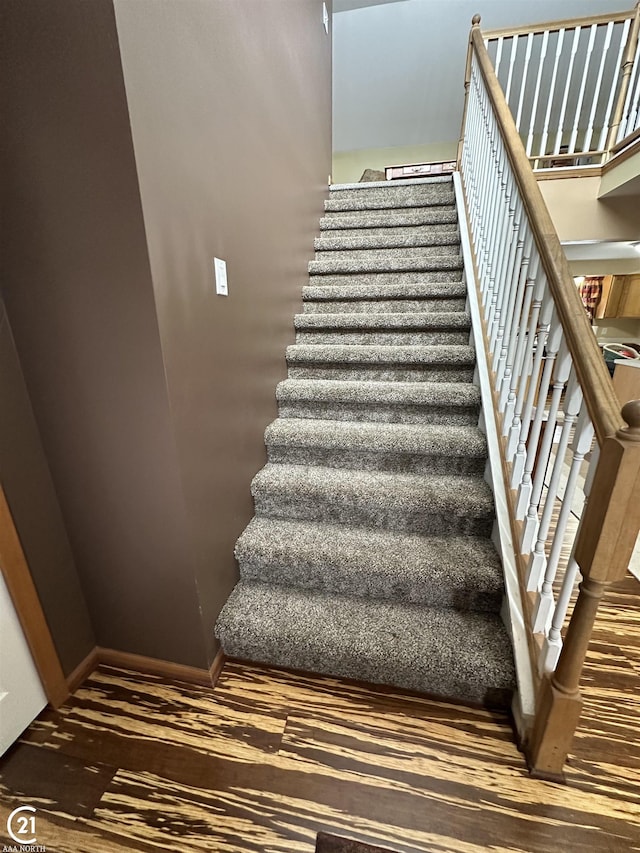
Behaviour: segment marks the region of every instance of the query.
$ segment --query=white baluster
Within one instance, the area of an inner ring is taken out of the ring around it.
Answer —
[[[565,341],[563,341],[555,361],[552,385],[553,389],[543,438],[538,449],[538,457],[532,461],[532,471],[535,464],[536,470],[531,491],[531,496],[524,521],[521,544],[521,553],[528,554],[532,550],[538,526],[538,512],[554,438],[560,402],[571,367],[571,358]],[[539,397],[538,405],[544,407],[545,401]]]
[[[508,307],[508,311],[505,321],[505,328],[509,333],[503,340],[503,351],[500,356],[500,360],[504,359],[504,373],[501,372],[502,364],[499,360],[497,374],[502,376],[499,391],[499,409],[504,411],[510,393],[512,377],[514,373],[515,361],[519,334],[524,334],[523,325],[525,330],[531,298],[531,292],[537,273],[539,262],[539,256],[536,248],[530,248],[527,240],[520,277],[515,299]],[[527,254],[527,248],[531,254]]]
[[[584,509],[589,498],[591,487],[599,459],[599,448],[597,443],[593,451],[584,487],[585,501],[582,516],[574,542],[572,554],[563,579],[548,635],[544,639],[539,660],[539,672],[553,672],[556,667],[562,647],[561,631],[565,620],[572,593],[579,573],[579,567],[573,555],[584,516]]]
[[[539,64],[530,119],[529,130],[527,138],[526,150],[527,156],[531,156],[533,146],[534,128],[537,113],[542,77],[547,51],[549,35],[549,31],[544,31],[542,38],[541,51],[539,59]]]
[[[536,396],[539,391],[539,383],[545,347],[547,343],[554,306],[553,300],[546,285],[543,293],[539,324],[536,336],[535,347],[535,353],[527,395],[526,401],[522,415],[517,447],[512,466],[511,488],[516,489],[524,488],[523,482],[525,465],[527,457],[527,442],[532,424],[532,420]],[[549,364],[549,371],[546,382],[547,389],[550,380],[552,361],[547,360],[544,364]],[[523,510],[523,516],[528,506],[530,492],[526,496],[526,504]],[[537,447],[541,418],[535,442]],[[558,346],[560,340],[558,329]]]
[[[510,333],[513,328],[514,316],[518,312],[526,282],[533,245],[533,236],[526,218],[518,236],[513,267],[511,273],[511,279],[505,292],[505,301],[493,349],[492,368],[496,375],[496,387],[500,387],[504,381],[507,368],[507,359],[510,337]]]
[[[496,52],[496,56],[494,65],[495,75],[499,80],[499,72],[502,55],[504,38],[502,36],[497,39]]]
[[[539,152],[541,156],[546,154],[546,150],[552,105],[554,104],[555,89],[560,58],[564,41],[565,29],[561,27],[558,32],[553,68],[547,98],[547,103]]]
[[[495,210],[492,219],[492,226],[488,236],[491,251],[489,266],[490,285],[492,296],[488,309],[487,320],[488,327],[492,327],[497,308],[501,286],[499,275],[499,257],[504,248],[505,235],[508,225],[508,180],[506,170],[506,153],[503,147],[499,153],[496,178],[497,192],[494,198]]]
[[[592,137],[595,118],[600,93],[607,55],[610,47],[614,23],[611,21],[607,24],[604,43],[595,87],[593,95],[591,110],[589,116],[587,130],[584,142],[582,148],[583,151],[589,151]]]
[[[547,95],[547,108],[544,117],[544,122],[540,139],[540,148],[537,150],[540,156],[547,153],[547,140],[549,137],[549,125],[551,118],[551,108],[555,99],[556,89],[556,81],[558,77],[558,67],[562,53],[562,47],[564,40],[565,29],[562,26],[558,31],[558,36],[556,40],[556,47],[555,56],[553,62],[553,70],[551,73],[551,81],[549,84],[549,91]]]
[[[565,457],[570,438],[570,433],[573,426],[582,401],[582,393],[573,370],[567,389],[564,411],[564,421],[561,431],[557,449],[551,470],[551,474],[541,518],[538,527],[536,543],[529,560],[527,579],[527,587],[528,591],[540,589],[547,562],[545,548],[548,537],[560,481],[565,463]]]
[[[547,341],[545,362],[539,389],[537,389],[537,402],[533,421],[527,443],[527,450],[525,467],[519,488],[516,509],[516,517],[519,521],[525,518],[532,500],[533,484],[532,478],[536,460],[538,456],[540,438],[544,422],[545,408],[545,402],[548,396],[557,355],[562,342],[562,328],[554,309]]]
[[[513,79],[513,74],[517,51],[518,40],[519,36],[517,34],[512,37],[512,44],[510,57],[508,74],[506,87],[505,88],[505,98],[508,104],[510,104],[510,100],[511,87]]]
[[[576,55],[580,38],[581,27],[577,26],[574,31],[574,37],[572,43],[568,69],[566,77],[564,93],[558,123],[558,128],[553,153],[558,154],[560,150],[562,143],[564,124],[568,101],[569,94]]]
[[[522,346],[522,351],[516,353],[516,363],[521,363],[520,373],[530,381],[521,380],[519,384],[512,422],[507,443],[507,459],[512,462],[517,448],[522,426],[522,417],[525,404],[525,397],[533,382],[534,364],[534,350],[542,301],[547,282],[544,270],[540,267],[536,276],[529,316],[529,325],[526,333],[518,343],[518,347]]]
[[[520,93],[515,123],[518,131],[520,133],[521,122],[528,71],[530,62],[533,43],[533,33],[529,33],[527,37],[525,58],[520,87]]]
[[[590,32],[587,47],[587,52],[583,68],[583,74],[575,111],[573,128],[571,134],[568,149],[568,153],[575,153],[581,113],[589,70],[597,29],[597,25],[593,24],[590,28]]]
[[[504,222],[496,246],[498,253],[498,261],[496,271],[496,279],[497,287],[494,314],[488,318],[488,334],[490,345],[490,351],[494,351],[497,334],[500,327],[501,318],[507,298],[506,293],[510,285],[509,266],[517,249],[516,212],[516,187],[513,173],[509,171],[507,181]]]
[[[552,544],[547,562],[544,580],[535,611],[533,629],[534,633],[547,633],[554,606],[553,587],[570,515],[581,466],[586,453],[590,450],[594,433],[593,426],[585,406],[583,406],[576,428],[572,445],[573,457],[562,500],[562,505],[558,518]],[[582,402],[582,393],[578,396]]]

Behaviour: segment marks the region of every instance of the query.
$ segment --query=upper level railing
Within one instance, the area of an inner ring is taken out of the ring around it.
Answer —
[[[640,124],[640,4],[629,12],[538,25],[517,30],[488,32],[483,34],[489,56],[533,168],[569,165],[596,165],[605,161],[616,147],[621,148],[624,141],[633,141]]]
[[[522,617],[525,625],[536,694],[534,719],[524,744],[532,771],[551,779],[560,776],[581,713],[580,678],[600,598],[611,583],[625,576],[640,526],[640,400],[621,408],[523,145],[492,64],[476,16],[471,34],[465,83],[467,89],[459,161],[487,360],[490,367],[496,422],[502,437],[504,475],[512,538],[519,575]]]

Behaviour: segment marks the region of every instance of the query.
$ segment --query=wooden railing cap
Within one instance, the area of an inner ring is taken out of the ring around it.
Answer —
[[[623,407],[621,413],[624,420],[628,426],[622,429],[618,432],[618,436],[636,441],[640,441],[640,400],[633,400],[626,403]]]

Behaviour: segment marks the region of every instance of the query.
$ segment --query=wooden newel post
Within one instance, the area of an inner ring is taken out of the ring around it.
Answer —
[[[457,152],[457,169],[461,170],[461,162],[465,131],[466,118],[468,106],[468,101],[471,76],[472,57],[473,47],[473,39],[472,37],[474,29],[479,29],[481,20],[481,16],[477,14],[472,17],[472,28],[468,45],[466,61],[464,87],[465,91],[461,131]]]
[[[621,68],[620,86],[613,115],[606,140],[606,149],[609,153],[615,145],[618,131],[623,115],[624,106],[628,93],[638,39],[640,34],[640,1],[635,6],[635,13],[629,33]]]
[[[575,607],[566,634],[556,670],[541,683],[532,735],[526,752],[532,775],[561,781],[563,765],[569,752],[582,707],[579,683],[600,600],[610,584],[623,578],[628,568],[640,527],[640,400],[627,403],[622,410],[622,415],[628,426],[604,441],[590,497],[585,509],[575,549],[575,557],[583,577]]]

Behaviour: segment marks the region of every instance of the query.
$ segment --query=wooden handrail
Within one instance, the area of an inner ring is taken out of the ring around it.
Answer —
[[[602,445],[607,437],[615,435],[624,425],[609,373],[571,275],[566,257],[542,196],[511,113],[491,63],[478,22],[474,22],[470,36],[475,54],[507,153],[531,226],[540,257],[558,313],[599,444]]]
[[[637,129],[624,138],[610,149],[610,153],[612,157],[618,154],[635,143],[640,139],[640,128]]]
[[[491,40],[502,37],[512,37],[516,35],[538,34],[546,31],[553,32],[562,29],[573,29],[578,26],[583,27],[595,24],[606,24],[610,22],[622,22],[633,17],[633,11],[626,11],[607,13],[579,18],[556,20],[549,22],[538,23],[515,28],[503,28],[483,32],[483,38]]]

